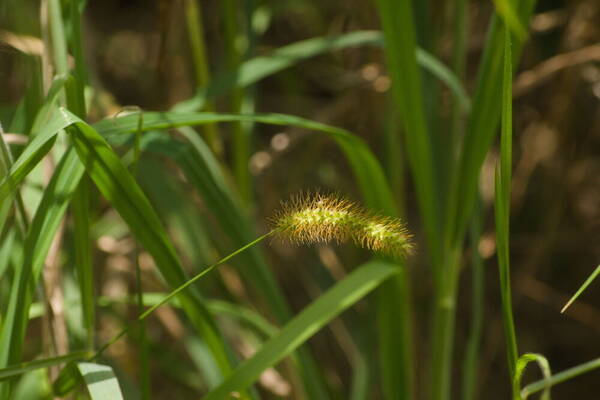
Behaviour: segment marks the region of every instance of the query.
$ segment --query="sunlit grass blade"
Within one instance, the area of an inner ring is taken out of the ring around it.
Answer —
[[[409,1],[399,2],[387,0],[378,0],[378,4],[381,23],[385,34],[387,63],[392,79],[392,93],[396,102],[405,133],[406,153],[415,179],[416,189],[427,236],[432,252],[437,252],[436,240],[433,233],[438,221],[435,190],[434,163],[432,152],[430,135],[427,129],[423,104],[423,96],[421,86],[421,76],[417,64],[416,52],[417,48],[412,6]]]
[[[82,360],[89,356],[89,352],[85,351],[80,351],[78,352],[73,352],[66,355],[58,356],[44,359],[40,359],[14,365],[0,369],[0,380],[4,380],[10,378],[21,375],[29,371],[70,362],[71,361]]]
[[[28,219],[21,193],[17,190],[16,186],[12,180],[7,181],[12,186],[9,188],[15,192],[14,201],[18,216],[15,216],[15,224],[21,236],[23,236],[28,227]],[[11,149],[6,140],[5,133],[1,124],[0,125],[0,171],[3,176],[8,177],[9,171],[14,163],[14,157]],[[0,232],[4,232],[5,223],[12,206],[12,201],[2,201],[0,204]]]
[[[415,182],[417,197],[429,252],[429,259],[433,261],[435,276],[440,268],[441,260],[439,236],[436,231],[440,225],[437,182],[435,174],[436,164],[433,155],[432,140],[427,125],[422,88],[422,76],[418,66],[417,57],[416,30],[412,5],[412,1],[377,0],[380,19],[386,41],[386,61],[392,81],[392,94],[396,104],[403,129],[403,136],[406,148],[405,152]],[[410,330],[410,323],[405,320],[404,326],[396,326],[395,330],[399,335],[403,330],[403,341],[399,344],[380,329],[380,356],[385,363],[382,367],[383,375],[383,389],[387,397],[409,399],[413,397],[412,389],[413,373],[411,354],[413,343],[409,343],[409,337],[404,337]],[[408,304],[408,279],[404,279],[402,291],[387,290],[387,298],[380,301],[380,313],[390,308],[385,302],[399,301]],[[396,353],[393,357],[389,353],[393,348]]]
[[[210,81],[209,61],[206,55],[205,32],[202,17],[202,7],[197,0],[185,0],[185,16],[187,32],[190,44],[191,55],[194,64],[195,80],[196,87],[206,87]],[[218,129],[216,125],[209,124],[204,127],[207,142],[213,151],[218,156],[222,155],[223,150],[222,138],[219,135]],[[208,100],[203,109],[207,111],[214,111],[214,105]]]
[[[65,153],[58,165],[39,205],[26,238],[23,251],[23,265],[17,271],[12,289],[11,297],[4,318],[0,340],[0,365],[14,364],[21,361],[25,331],[29,317],[29,309],[32,298],[32,292],[39,279],[45,257],[66,210],[67,205],[76,186],[83,173],[83,169],[73,149]]]
[[[75,263],[79,284],[83,322],[87,334],[86,343],[89,350],[93,349],[94,345],[95,329],[94,281],[92,263],[89,208],[90,202],[90,185],[87,179],[85,178],[80,181],[79,186],[75,192],[72,203],[74,234]]]
[[[162,113],[146,112],[144,118],[143,131],[164,129],[218,122],[241,121],[247,121],[278,125],[290,125],[326,133],[332,137],[338,144],[347,157],[361,188],[367,204],[372,207],[391,215],[396,215],[395,207],[389,186],[378,161],[362,140],[346,130],[295,116],[280,114],[263,114],[249,115],[206,113]],[[94,125],[96,129],[110,140],[116,136],[134,132],[137,128],[137,116],[133,115],[104,120]]]
[[[527,32],[516,11],[513,1],[509,0],[494,0],[495,5],[497,14],[501,16],[510,29],[517,37],[521,41],[525,39],[527,35]]]
[[[282,125],[290,125],[325,133],[336,141],[346,156],[355,175],[366,203],[371,209],[381,211],[394,217],[397,213],[391,191],[379,163],[363,141],[345,130],[293,116],[277,114],[249,115],[216,114],[210,113],[144,113],[144,124],[141,130],[162,129],[176,127],[237,120]],[[215,161],[205,145],[190,135],[185,136],[195,144],[193,149],[188,148],[182,143],[174,141],[160,133],[146,144],[148,150],[165,154],[175,159],[183,170],[191,183],[194,184],[217,216],[220,223],[239,244],[249,241],[251,237],[249,228],[245,228],[245,215],[231,196],[220,173]],[[250,282],[256,282],[261,294],[266,297],[281,323],[289,319],[289,309],[279,289],[275,284],[261,256],[252,248],[248,253],[252,267],[252,272],[245,266],[238,271]],[[133,115],[99,122],[96,126],[106,137],[115,138],[137,130],[137,118]],[[408,283],[406,281],[386,284],[381,287],[391,296],[399,296],[397,289]],[[387,300],[389,313],[383,314],[390,318],[390,327],[399,324],[406,316],[399,319]],[[313,371],[312,362],[300,352],[299,357],[306,370]],[[406,328],[397,327],[396,332],[405,332]]]
[[[195,133],[183,131],[192,145],[171,140],[163,134],[154,135],[150,133],[144,137],[146,149],[151,153],[163,154],[173,159],[181,167],[189,182],[202,196],[203,200],[213,215],[217,217],[220,227],[233,243],[228,243],[213,237],[214,245],[222,252],[226,252],[230,245],[234,247],[249,242],[255,235],[247,216],[239,203],[227,186],[216,160],[205,144],[198,137]],[[249,282],[257,294],[265,299],[276,318],[281,324],[291,317],[291,310],[258,248],[254,247],[240,255],[239,259],[233,261],[244,281]],[[319,379],[314,361],[304,349],[299,349],[300,371],[310,383]]]
[[[555,385],[569,380],[583,374],[594,370],[600,368],[600,358],[598,358],[560,372],[546,379],[543,379],[530,384],[521,390],[521,397],[525,400],[531,395],[535,393]]]
[[[472,108],[466,123],[466,128],[457,167],[449,185],[449,193],[447,199],[445,231],[444,236],[452,245],[462,242],[475,201],[480,168],[496,134],[501,112],[500,97],[502,90],[503,59],[502,52],[505,32],[499,16],[495,15],[492,19],[478,73],[476,88],[472,100]],[[528,25],[536,0],[526,0],[518,2],[515,9],[524,26]],[[519,60],[524,41],[515,38],[512,43],[513,63]]]
[[[111,367],[104,365],[86,362],[76,364],[88,390],[91,400],[122,400],[123,396],[117,379]]]
[[[195,96],[176,105],[172,110],[180,112],[187,112],[196,111],[202,108],[206,101],[227,93],[233,89],[246,87],[309,58],[337,50],[361,46],[384,46],[384,38],[380,31],[357,31],[330,37],[319,37],[305,40],[282,47],[265,56],[258,56],[242,63],[237,70],[228,72],[216,77],[206,88],[202,88]],[[416,49],[417,61],[421,67],[427,70],[450,89],[463,109],[467,110],[470,105],[470,100],[459,79],[440,61],[430,53],[422,49]]]
[[[35,117],[31,130],[31,136],[35,136],[43,129],[45,124],[47,124],[56,109],[55,106],[60,94],[66,83],[69,77],[65,75],[56,75],[54,78],[43,103]]]
[[[526,368],[529,363],[535,361],[538,365],[543,375],[545,380],[549,380],[551,376],[551,372],[549,364],[546,358],[540,354],[530,353],[526,353],[521,356],[517,361],[514,379],[515,380],[514,385],[520,391],[522,375]],[[544,388],[544,390],[541,396],[540,395],[540,400],[550,400],[550,387]],[[515,394],[515,400],[521,400],[521,394],[517,391]]]
[[[500,288],[502,303],[502,313],[508,364],[508,368],[513,386],[513,396],[518,396],[518,389],[515,385],[515,381],[518,355],[517,342],[512,311],[512,297],[510,277],[510,212],[512,157],[512,68],[511,41],[510,34],[505,34],[502,102],[502,116],[500,158],[500,164],[496,169],[494,210],[495,208],[496,236]]]
[[[0,181],[0,202],[3,202],[6,197],[12,193],[28,174],[41,160],[51,149],[58,133],[71,123],[56,108],[51,117],[36,136],[27,145],[11,167],[9,174]]]
[[[597,266],[597,267],[590,275],[577,291],[569,300],[561,310],[561,313],[564,313],[569,306],[575,301],[592,282],[600,273],[600,265]]]
[[[471,260],[470,264],[472,281],[471,286],[472,290],[471,305],[471,322],[469,334],[462,365],[462,400],[471,400],[476,399],[479,373],[479,358],[482,338],[484,317],[484,304],[485,276],[484,262],[479,249],[479,245],[482,234],[483,213],[480,199],[476,204],[477,208],[473,217],[469,234],[469,238],[471,253]]]
[[[186,279],[182,266],[164,229],[161,222],[144,194],[118,157],[100,135],[91,127],[70,114],[74,122],[69,128],[73,143],[86,170],[101,192],[119,213],[138,240],[153,257],[162,275],[170,286],[176,287],[182,284]],[[195,327],[203,336],[209,346],[222,373],[226,374],[230,368],[229,360],[222,340],[213,320],[196,291],[188,291],[182,294],[181,301],[188,316]]]
[[[170,231],[176,232],[172,239],[192,266],[208,265],[215,261],[217,255],[211,240],[210,229],[206,220],[197,206],[190,200],[184,184],[172,178],[172,171],[165,169],[163,164],[159,162],[148,152],[141,158],[139,179],[142,186],[164,221]]]
[[[275,365],[313,335],[333,318],[362,298],[388,278],[398,272],[398,266],[380,261],[373,261],[358,268],[308,306],[288,323],[282,329],[276,336],[265,342],[259,351],[249,359],[245,361],[228,376],[223,383],[209,393],[204,399],[213,400],[226,398],[231,392],[242,390],[252,384],[264,370]]]

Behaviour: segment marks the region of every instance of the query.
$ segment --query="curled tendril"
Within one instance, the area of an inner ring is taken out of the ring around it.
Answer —
[[[411,237],[399,219],[377,215],[364,210],[348,200],[332,195],[326,195],[319,193],[307,193],[292,197],[290,201],[282,203],[282,207],[271,220],[277,233],[288,240],[298,243],[312,243],[336,241],[341,242],[352,240],[355,244],[373,251],[396,257],[404,257],[411,253],[413,248],[411,241]]]

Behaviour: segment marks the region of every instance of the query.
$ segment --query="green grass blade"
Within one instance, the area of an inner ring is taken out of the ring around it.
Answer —
[[[182,169],[188,180],[198,191],[202,196],[212,214],[217,217],[220,226],[232,242],[234,247],[249,242],[255,235],[247,216],[235,197],[230,192],[212,154],[195,133],[191,132],[187,137],[194,146],[175,142],[166,138],[164,134],[158,134],[153,142],[151,136],[147,135],[144,139],[151,139],[147,147],[148,151],[165,155],[175,160]],[[243,279],[251,284],[257,295],[265,298],[278,321],[282,323],[290,318],[291,312],[283,294],[269,270],[259,249],[253,247],[233,261]],[[299,358],[301,362],[301,373],[308,382],[314,382],[318,377],[316,365],[305,349],[299,349]],[[213,240],[216,247],[225,252],[230,245],[215,237]]]
[[[382,211],[389,215],[397,215],[393,197],[379,163],[362,140],[344,130],[293,116],[277,114],[251,115],[241,115],[202,113],[181,114],[177,113],[145,113],[142,130],[159,129],[236,120],[282,125],[291,125],[326,133],[336,141],[348,159],[357,179],[366,202],[370,208]],[[247,219],[226,188],[215,161],[205,145],[198,140],[194,141],[194,149],[186,149],[184,144],[171,140],[162,133],[153,137],[148,145],[148,150],[165,154],[175,159],[193,185],[198,188],[223,227],[240,244],[251,240],[251,230],[244,226]],[[250,262],[253,268],[249,269],[245,266],[239,270],[243,277],[255,285],[273,308],[280,322],[286,322],[289,317],[289,310],[280,292],[257,250],[251,249],[244,260]],[[104,134],[110,137],[119,136],[137,130],[137,120],[135,116],[124,117],[100,122],[95,126]],[[312,361],[300,351],[299,358],[306,371],[313,371]],[[389,325],[393,326],[403,321],[389,308],[391,312],[384,315],[390,318]],[[404,296],[403,292],[397,292],[397,283],[382,286],[389,289],[388,294],[395,296]],[[190,141],[197,136],[186,135]],[[395,331],[405,331],[405,328],[399,328]],[[398,283],[406,286],[406,281]]]
[[[85,362],[77,364],[78,369],[82,376],[92,400],[122,400],[123,396],[117,379],[111,367],[98,364]]]
[[[290,125],[326,133],[332,137],[338,144],[347,157],[361,188],[367,204],[374,208],[392,215],[396,214],[393,199],[385,176],[378,161],[362,140],[346,130],[291,115],[277,114],[263,114],[249,115],[206,113],[176,113],[172,112],[162,113],[148,112],[144,114],[142,131],[165,129],[218,122],[244,121],[280,125]],[[93,126],[105,136],[110,137],[134,132],[137,128],[137,116],[132,115],[102,121]]]
[[[165,231],[161,222],[144,194],[118,157],[106,142],[93,128],[65,110],[66,115],[70,115],[74,122],[69,129],[74,146],[89,175],[104,196],[119,213],[137,239],[153,257],[163,277],[171,287],[176,287],[187,281],[183,268]],[[187,291],[181,295],[181,301],[189,318],[208,344],[222,373],[226,374],[230,368],[223,342],[209,313],[203,305],[197,291]]]
[[[398,272],[398,266],[380,261],[373,261],[358,268],[308,306],[288,323],[283,328],[276,336],[266,342],[256,354],[241,364],[225,381],[206,396],[205,400],[225,399],[231,392],[244,389],[253,383],[264,370],[275,365],[301,344],[307,340],[333,318],[362,298],[388,278]]]
[[[431,140],[426,121],[422,88],[422,76],[418,66],[418,57],[412,2],[408,1],[378,0],[377,4],[386,42],[386,59],[389,72],[392,79],[392,96],[396,103],[404,131],[405,151],[416,186],[417,198],[424,227],[425,234],[435,273],[441,262],[439,239],[436,231],[439,226],[439,199],[435,174],[436,168]],[[380,359],[385,363],[382,367],[384,392],[388,398],[411,399],[413,396],[412,389],[413,369],[411,353],[413,345],[409,338],[410,326],[408,317],[401,322],[393,319],[389,303],[394,302],[407,304],[409,300],[408,295],[408,278],[396,283],[404,285],[401,290],[385,289],[393,283],[384,284],[385,292],[379,306],[380,312],[388,316],[388,328],[394,327],[394,331],[403,339],[399,345],[392,336],[380,329]]]
[[[600,358],[598,358],[571,368],[556,374],[547,379],[543,379],[535,382],[528,385],[521,391],[521,395],[524,400],[528,398],[530,395],[555,385],[566,381],[583,374],[594,370],[600,368]]]
[[[592,282],[600,273],[600,265],[597,266],[597,267],[590,275],[577,291],[569,300],[561,310],[561,313],[565,313],[564,312],[581,294]]]
[[[195,96],[176,105],[172,110],[182,112],[196,111],[202,108],[206,101],[227,93],[233,89],[246,87],[309,58],[337,50],[360,46],[384,46],[383,34],[376,31],[357,31],[337,36],[312,38],[281,47],[268,55],[255,57],[242,63],[237,70],[228,72],[215,78],[206,88],[202,88]],[[468,109],[470,104],[470,100],[458,78],[440,61],[431,54],[422,49],[416,49],[417,62],[447,86],[463,108]]]
[[[494,0],[494,4],[496,9],[496,13],[504,19],[505,23],[516,36],[519,40],[523,40],[527,37],[527,32],[517,13],[513,4],[510,0]]]
[[[95,325],[94,286],[91,248],[90,225],[89,207],[90,201],[89,196],[91,188],[87,179],[83,178],[79,184],[79,186],[75,192],[72,203],[74,234],[75,264],[79,286],[80,293],[83,324],[87,334],[86,341],[88,350],[94,349]]]
[[[48,0],[48,14],[50,29],[50,36],[53,59],[54,66],[58,74],[68,74],[69,70],[66,38],[64,31],[64,25],[60,0]]]
[[[453,72],[444,64],[438,59],[430,53],[423,50],[417,49],[417,62],[430,73],[446,85],[454,95],[462,113],[468,113],[471,108],[471,101],[469,97],[455,73]]]
[[[140,183],[170,230],[178,234],[172,239],[189,261],[191,266],[207,265],[217,260],[214,248],[210,241],[212,236],[209,232],[208,223],[196,205],[189,200],[189,188],[179,181],[174,179],[170,171],[165,169],[162,163],[158,162],[148,154],[141,159],[140,166]]]
[[[185,12],[187,33],[189,38],[191,54],[193,62],[195,75],[195,83],[197,87],[205,87],[210,81],[210,76],[209,63],[206,54],[206,47],[204,37],[204,29],[202,17],[202,9],[197,0],[185,0]],[[216,125],[209,124],[204,127],[206,140],[213,151],[218,157],[223,153],[223,145]],[[208,101],[203,109],[207,111],[214,111],[214,105]]]
[[[472,101],[472,109],[468,119],[460,156],[458,166],[449,186],[448,203],[445,228],[448,232],[444,234],[452,245],[461,242],[465,232],[476,197],[479,171],[486,155],[495,137],[501,112],[500,95],[502,88],[503,60],[502,53],[499,49],[503,48],[504,36],[504,30],[499,17],[495,15],[492,21],[478,74],[476,89]],[[526,0],[518,2],[517,11],[522,24],[527,27],[536,0]],[[513,62],[519,59],[523,44],[523,40],[515,39],[512,43]]]
[[[471,264],[470,262],[472,284],[471,311],[471,324],[462,367],[463,378],[462,381],[462,400],[472,400],[476,398],[479,366],[479,358],[481,347],[484,317],[484,295],[485,285],[484,281],[485,277],[484,263],[479,248],[479,244],[481,237],[483,218],[481,200],[478,200],[476,204],[477,208],[471,224],[471,228],[469,234],[469,239],[471,251]]]
[[[37,113],[32,125],[31,132],[31,136],[35,136],[42,130],[44,126],[52,116],[53,112],[56,110],[55,106],[60,94],[68,79],[73,79],[66,75],[56,75],[53,79],[52,83],[44,101],[44,102]]]
[[[5,139],[5,133],[0,123],[0,171],[3,176],[8,176],[8,172],[10,168],[14,163],[14,158],[10,147]],[[23,236],[28,227],[29,222],[21,193],[16,188],[13,181],[9,180],[12,185],[11,189],[15,190],[14,200],[15,198],[15,205],[18,212],[18,217],[15,218],[20,235]],[[6,221],[12,205],[12,201],[0,202],[0,232],[3,232]]]
[[[73,352],[66,355],[59,356],[22,363],[4,368],[0,369],[0,381],[21,375],[29,371],[48,367],[77,360],[81,360],[89,356],[89,353],[85,351],[80,351],[78,352]]]
[[[69,47],[73,56],[74,63],[72,87],[68,104],[70,110],[81,118],[85,118],[87,113],[86,109],[84,89],[87,81],[87,74],[84,56],[82,35],[81,28],[81,17],[82,8],[85,7],[86,1],[81,1],[72,0],[68,6],[69,12],[70,34],[68,40]]]
[[[509,372],[513,386],[513,395],[518,395],[518,388],[514,386],[518,355],[516,336],[512,311],[512,300],[510,276],[510,251],[509,246],[510,230],[509,225],[511,186],[512,154],[512,63],[510,35],[505,35],[503,84],[502,99],[502,125],[500,155],[500,165],[496,168],[495,195],[495,211],[497,251],[502,305],[502,312]]]
[[[551,375],[550,367],[547,359],[543,356],[539,354],[531,353],[526,353],[521,356],[517,361],[516,365],[516,369],[514,378],[515,382],[514,385],[519,390],[521,386],[521,381],[522,375],[526,368],[529,363],[535,361],[539,366],[546,381],[550,379]],[[546,387],[540,397],[540,400],[550,400],[550,387]],[[521,394],[517,392],[516,400],[521,400]]]
[[[435,193],[434,163],[430,138],[426,124],[421,85],[421,75],[417,65],[416,52],[416,39],[411,2],[405,1],[399,2],[388,0],[377,0],[382,27],[385,33],[387,62],[392,80],[392,93],[398,107],[405,133],[406,150],[415,180],[417,195],[424,222],[427,239],[432,252],[436,252],[438,247],[435,232],[439,220],[436,202],[438,198]]]
[[[66,152],[57,166],[34,217],[24,245],[23,265],[17,271],[0,338],[0,365],[16,364],[21,361],[25,331],[29,317],[29,308],[31,303],[32,291],[39,279],[45,258],[52,241],[65,212],[68,203],[83,172],[81,165],[73,149]]]
[[[55,109],[54,113],[41,130],[24,149],[10,169],[10,173],[0,181],[0,204],[9,196],[28,174],[41,160],[51,149],[58,133],[71,123],[61,114],[59,110]]]
[[[382,376],[383,390],[385,398],[396,399],[411,399],[414,373],[412,362],[413,358],[413,345],[411,332],[412,326],[412,320],[410,298],[410,287],[409,274],[403,264],[397,274],[382,284],[377,291],[377,311],[380,369]]]

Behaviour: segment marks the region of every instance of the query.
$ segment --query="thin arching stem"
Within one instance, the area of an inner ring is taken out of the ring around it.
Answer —
[[[277,230],[272,230],[242,247],[213,264],[209,266],[193,277],[185,283],[174,290],[164,297],[161,301],[149,308],[144,312],[140,314],[135,322],[126,327],[117,334],[100,348],[89,360],[95,360],[109,347],[116,342],[134,327],[138,323],[144,320],[160,307],[169,301],[188,287],[213,270],[217,267],[225,263],[232,258],[244,251],[254,246],[275,233]]]

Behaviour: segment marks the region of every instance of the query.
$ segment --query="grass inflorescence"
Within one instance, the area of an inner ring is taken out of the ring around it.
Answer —
[[[283,202],[281,208],[272,219],[275,230],[283,237],[297,243],[342,242],[350,240],[361,247],[395,257],[405,257],[413,251],[411,237],[400,219],[378,215],[364,209],[352,202],[337,195],[329,195],[318,193],[302,193],[292,197],[288,202]]]

